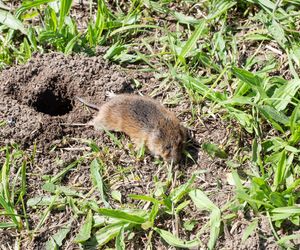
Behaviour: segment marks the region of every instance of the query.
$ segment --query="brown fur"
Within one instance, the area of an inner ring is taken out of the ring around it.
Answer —
[[[161,156],[164,160],[178,162],[181,157],[184,142],[186,138],[186,129],[180,125],[179,121],[173,113],[166,109],[163,105],[148,97],[144,97],[136,95],[122,94],[113,97],[107,102],[98,108],[99,111],[95,118],[87,124],[92,125],[97,129],[101,129],[124,132],[131,138],[138,147],[140,147],[144,144],[154,155]],[[88,106],[90,105],[83,101]]]

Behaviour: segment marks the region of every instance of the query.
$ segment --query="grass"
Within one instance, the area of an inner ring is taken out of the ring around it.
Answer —
[[[135,201],[131,204],[119,204],[119,208],[111,208],[109,197],[121,202],[120,193],[109,194],[102,177],[106,166],[98,155],[102,148],[90,143],[93,154],[83,156],[56,175],[49,178],[43,188],[50,194],[46,197],[26,197],[26,167],[33,162],[27,152],[23,152],[16,146],[3,145],[2,150],[5,156],[1,161],[0,212],[6,217],[0,224],[0,228],[13,228],[20,233],[25,231],[33,240],[53,210],[69,207],[73,215],[68,224],[61,227],[47,242],[48,249],[61,247],[71,230],[72,220],[82,220],[82,225],[73,241],[82,246],[95,245],[102,246],[114,239],[115,249],[124,249],[132,233],[144,232],[147,237],[147,249],[155,248],[152,240],[155,234],[162,238],[168,245],[185,248],[202,245],[212,250],[223,232],[222,227],[226,221],[233,222],[239,212],[253,211],[254,217],[244,233],[243,242],[254,232],[261,218],[267,217],[277,245],[284,248],[297,249],[296,244],[291,240],[300,238],[293,229],[300,226],[299,190],[300,184],[299,146],[300,136],[299,69],[300,65],[299,22],[298,18],[300,1],[270,1],[266,0],[222,1],[184,1],[181,7],[175,3],[175,8],[170,8],[171,1],[157,1],[139,0],[127,2],[116,2],[113,7],[101,0],[90,3],[88,27],[78,29],[79,22],[72,14],[72,1],[35,0],[25,1],[10,12],[3,6],[0,11],[1,32],[0,37],[0,67],[27,61],[34,52],[60,51],[66,54],[83,52],[93,55],[97,46],[110,46],[104,58],[120,64],[133,64],[147,65],[161,80],[163,89],[169,82],[178,84],[194,103],[195,107],[206,107],[203,117],[218,114],[226,121],[234,122],[249,139],[246,151],[239,148],[227,155],[226,144],[221,148],[208,142],[202,147],[212,157],[227,158],[227,165],[232,168],[230,178],[236,189],[236,196],[223,207],[216,206],[204,191],[194,185],[195,176],[178,187],[170,185],[175,175],[171,169],[166,181],[153,180],[157,188],[144,195],[129,195]],[[209,214],[209,218],[201,230],[197,231],[193,240],[187,241],[178,236],[178,216],[190,208],[190,204]],[[82,194],[60,183],[63,177],[84,160],[90,162],[90,173],[93,185],[91,192]],[[28,221],[27,209],[33,206],[44,208],[38,226],[33,229]],[[159,227],[157,221],[169,217],[174,225],[172,232]],[[197,109],[190,112],[197,113],[187,122],[191,128],[198,120]],[[201,242],[201,235],[208,232],[210,236],[207,243]],[[12,165],[17,169],[16,175],[11,176]],[[95,203],[94,190],[100,195]],[[285,229],[289,225],[284,235],[279,232]],[[111,134],[117,140],[118,148],[123,145]],[[246,174],[241,176],[240,170]]]

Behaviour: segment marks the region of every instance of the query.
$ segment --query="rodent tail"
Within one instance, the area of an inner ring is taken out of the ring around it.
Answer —
[[[79,100],[80,102],[89,107],[98,111],[99,111],[99,107],[97,105],[93,104],[92,104],[77,96],[75,98]]]

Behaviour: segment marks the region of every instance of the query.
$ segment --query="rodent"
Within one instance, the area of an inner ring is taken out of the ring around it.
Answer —
[[[160,103],[148,97],[130,94],[121,94],[112,96],[110,100],[100,106],[93,105],[87,102],[81,98],[77,97],[78,100],[84,104],[94,109],[98,110],[98,114],[93,119],[86,124],[91,125],[96,129],[101,130],[106,130],[123,132],[128,135],[138,148],[144,145],[147,147],[150,152],[156,156],[160,156],[167,161],[177,163],[181,158],[183,148],[187,134],[187,130],[180,123],[177,117]]]

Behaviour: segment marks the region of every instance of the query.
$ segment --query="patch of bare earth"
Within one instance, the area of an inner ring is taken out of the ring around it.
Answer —
[[[61,184],[86,195],[92,187],[89,165],[92,159],[85,155],[92,152],[86,140],[93,140],[100,149],[98,156],[105,166],[103,170],[103,180],[110,194],[110,190],[121,191],[123,204],[135,202],[128,198],[128,194],[146,194],[153,193],[155,186],[154,177],[163,182],[167,179],[170,169],[147,154],[144,159],[137,159],[129,139],[121,134],[114,134],[122,141],[122,147],[117,147],[106,133],[84,126],[73,126],[72,123],[85,123],[91,119],[95,113],[77,101],[74,96],[79,96],[97,105],[106,101],[106,92],[123,93],[142,93],[148,96],[154,90],[161,87],[152,74],[124,69],[117,65],[113,65],[102,59],[101,55],[93,57],[86,57],[81,55],[67,56],[57,53],[36,55],[25,65],[11,67],[0,73],[0,121],[5,121],[5,125],[0,127],[0,146],[17,143],[30,154],[35,144],[37,149],[34,161],[27,169],[27,191],[26,200],[38,196],[51,195],[43,187],[45,181],[43,176],[53,176],[80,157],[85,156],[84,160],[65,175],[61,180]],[[200,149],[202,143],[208,141],[223,145],[230,135],[226,124],[217,118],[202,118],[202,123],[194,124],[191,133],[193,140],[188,150],[195,160],[183,159],[179,166],[174,169],[173,187],[178,186],[188,180],[195,171],[200,172],[195,185],[206,192],[216,205],[222,206],[233,197],[233,189],[227,182],[225,174],[229,172],[224,161],[212,159]],[[16,231],[0,229],[0,247],[12,247],[16,238],[22,238],[22,249],[43,249],[45,244],[56,231],[71,221],[72,228],[63,244],[63,249],[78,249],[73,240],[84,217],[76,218],[68,205],[61,209],[54,209],[32,241],[27,235],[19,235]],[[261,244],[258,236],[249,239],[244,248],[240,246],[242,232],[249,220],[241,218],[235,227],[225,228],[217,244],[218,249],[258,249]],[[208,213],[198,211],[195,207],[191,206],[179,219],[179,236],[186,239],[193,238],[196,232],[209,220]],[[154,97],[162,102],[166,102],[178,93],[182,92],[181,101],[176,106],[169,106],[184,123],[191,118],[190,109],[190,102],[178,86],[173,86],[166,92],[158,92]],[[128,249],[143,249],[147,241],[147,231],[136,234],[134,239],[127,245]],[[30,228],[34,229],[37,225],[44,208],[27,207]],[[157,225],[173,232],[172,218],[160,218]],[[185,221],[192,218],[199,222],[192,232],[186,232],[182,226]],[[170,249],[159,237],[153,237],[153,245],[158,249]],[[89,197],[95,201],[103,207],[98,192]],[[108,199],[112,207],[120,207],[120,204],[109,196]],[[132,79],[138,80],[143,88],[136,89]],[[209,237],[208,233],[201,238],[206,243]],[[4,157],[0,157],[2,165]]]

